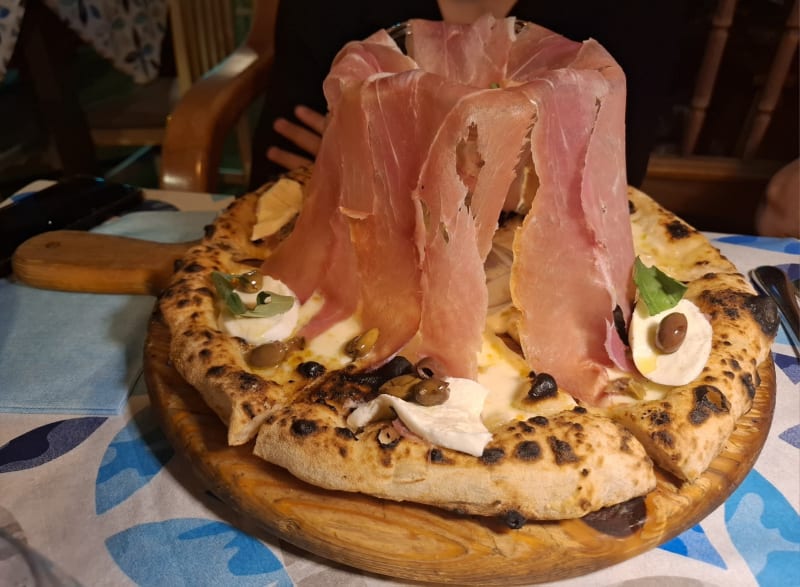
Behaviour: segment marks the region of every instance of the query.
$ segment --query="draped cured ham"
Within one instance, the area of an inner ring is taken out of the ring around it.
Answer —
[[[523,172],[536,175],[539,185],[524,221],[514,237],[511,299],[520,312],[519,335],[523,352],[532,369],[550,372],[564,389],[592,404],[598,401],[606,382],[605,369],[613,364],[608,351],[617,342],[613,314],[617,307],[625,317],[630,311],[633,247],[627,213],[624,143],[625,82],[621,69],[596,42],[575,43],[533,24],[519,27],[514,19],[496,20],[487,15],[468,27],[428,21],[409,21],[409,57],[384,30],[345,46],[335,60],[323,87],[331,114],[302,211],[291,234],[264,264],[264,272],[285,282],[304,300],[319,292],[325,303],[302,333],[313,337],[341,319],[356,314],[364,328],[378,328],[380,336],[371,356],[378,364],[401,352],[413,360],[432,356],[450,376],[474,378],[487,312],[485,264],[501,211],[519,204],[515,194]]]

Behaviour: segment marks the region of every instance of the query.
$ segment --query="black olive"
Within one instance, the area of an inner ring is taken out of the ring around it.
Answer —
[[[656,336],[655,345],[660,351],[666,354],[671,354],[678,350],[682,344],[686,336],[688,324],[687,318],[683,313],[677,312],[672,312],[663,318],[659,324]]]
[[[537,373],[534,378],[530,389],[528,393],[528,398],[534,400],[542,399],[548,397],[554,396],[557,392],[558,388],[556,381],[552,376],[546,373]]]
[[[324,374],[326,370],[325,366],[315,361],[307,361],[299,364],[296,369],[303,377],[310,379],[318,377]]]

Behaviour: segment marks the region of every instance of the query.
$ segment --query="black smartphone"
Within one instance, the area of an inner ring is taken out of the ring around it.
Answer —
[[[16,248],[26,240],[38,234],[53,230],[87,230],[118,214],[132,209],[141,204],[143,197],[142,189],[126,184],[107,181],[101,178],[89,176],[76,176],[57,183],[40,191],[15,198],[12,204],[0,208],[0,277],[11,272],[11,258]]]

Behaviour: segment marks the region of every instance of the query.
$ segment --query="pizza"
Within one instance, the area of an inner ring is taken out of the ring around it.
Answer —
[[[539,27],[485,17],[468,27],[412,20],[413,60],[384,30],[339,52],[325,85],[332,116],[313,169],[292,172],[234,202],[185,256],[158,304],[171,335],[170,360],[227,427],[230,445],[252,444],[254,454],[321,488],[426,504],[464,514],[501,517],[512,528],[531,520],[573,519],[647,494],[655,488],[657,468],[689,484],[706,470],[751,404],[759,384],[758,366],[767,359],[778,321],[774,304],[760,296],[704,236],[624,181],[624,76],[608,54],[595,42],[575,43]],[[463,60],[480,49],[486,63]]]

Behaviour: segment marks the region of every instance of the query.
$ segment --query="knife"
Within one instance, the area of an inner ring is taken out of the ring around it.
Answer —
[[[757,287],[766,294],[773,298],[777,305],[780,313],[782,322],[796,351],[800,353],[800,311],[792,285],[786,273],[776,266],[760,266],[750,271],[750,276]]]

